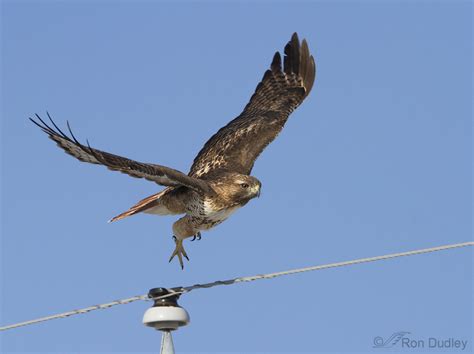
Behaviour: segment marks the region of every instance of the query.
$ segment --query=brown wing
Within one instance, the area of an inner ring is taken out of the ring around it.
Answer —
[[[276,53],[271,64],[271,68],[265,72],[262,80],[242,113],[212,136],[195,158],[189,174],[194,177],[203,177],[217,171],[226,170],[246,174],[250,173],[256,159],[268,144],[273,141],[282,129],[292,111],[298,107],[311,90],[315,77],[315,66],[314,59],[310,54],[306,40],[302,41],[301,45],[295,32],[290,41],[285,47],[284,51],[285,55],[282,69],[280,53]]]
[[[54,128],[45,123],[37,114],[36,116],[37,120],[29,119],[40,128],[67,153],[84,162],[103,165],[112,170],[122,172],[133,177],[142,178],[152,181],[165,186],[182,186],[187,187],[201,193],[213,193],[212,189],[205,181],[190,177],[183,173],[177,170],[156,164],[143,163],[106,152],[91,148],[87,142],[87,146],[80,143],[73,135],[68,122],[67,126],[71,136],[69,137],[61,131],[48,114],[48,116]]]

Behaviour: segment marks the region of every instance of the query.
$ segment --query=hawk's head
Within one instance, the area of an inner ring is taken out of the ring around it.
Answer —
[[[242,204],[247,203],[249,200],[259,196],[261,188],[261,183],[256,177],[235,173],[231,173],[220,177],[218,180],[213,181],[212,186],[215,191],[226,199],[235,203]]]

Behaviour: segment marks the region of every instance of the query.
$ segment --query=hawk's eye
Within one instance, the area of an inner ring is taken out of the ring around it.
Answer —
[[[246,183],[242,183],[241,186],[241,187],[245,189],[249,187],[250,186]]]

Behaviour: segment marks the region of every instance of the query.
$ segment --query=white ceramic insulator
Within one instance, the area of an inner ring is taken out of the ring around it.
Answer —
[[[147,326],[152,327],[158,330],[175,330],[179,327],[187,325],[190,321],[190,317],[186,310],[180,307],[162,306],[156,306],[148,309],[145,313],[143,319],[143,323]]]

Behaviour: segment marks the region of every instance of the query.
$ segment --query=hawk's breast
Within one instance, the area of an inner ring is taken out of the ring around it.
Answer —
[[[235,207],[231,207],[209,213],[206,217],[197,220],[199,229],[204,230],[206,230],[218,225],[224,221],[232,214],[238,209],[241,207],[239,206],[233,206]]]
[[[209,213],[206,219],[208,219],[212,221],[217,221],[221,222],[225,220],[231,215],[238,209],[240,208],[240,204],[239,206],[236,206],[227,208]]]
[[[195,194],[195,197],[190,199],[187,204],[187,214],[191,216],[192,223],[197,229],[206,230],[211,228],[223,222],[238,209],[243,205],[235,205],[229,206],[223,205],[220,201],[213,198],[202,198]]]
[[[198,229],[204,230],[209,229],[223,222],[238,209],[242,206],[238,205],[229,207],[223,207],[217,204],[214,200],[205,198],[207,199],[201,200],[200,206],[196,208],[192,208],[191,214],[193,222]]]

